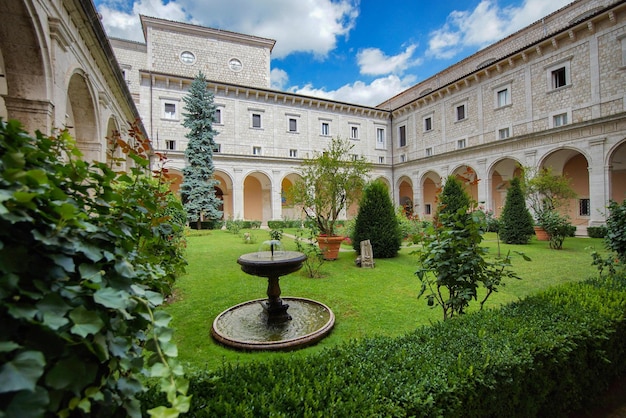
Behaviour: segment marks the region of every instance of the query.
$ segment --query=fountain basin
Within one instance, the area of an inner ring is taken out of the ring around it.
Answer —
[[[248,274],[261,277],[278,277],[286,275],[299,270],[302,266],[307,257],[305,254],[294,251],[283,251],[272,253],[268,251],[260,251],[260,252],[244,254],[238,258],[237,263],[241,265],[241,270]]]
[[[287,297],[282,300],[289,304],[289,311],[293,319],[285,322],[275,323],[268,323],[267,317],[268,313],[261,304],[267,299],[258,299],[242,303],[232,307],[223,312],[214,320],[211,333],[214,339],[227,346],[244,350],[291,350],[308,346],[317,342],[329,334],[334,325],[335,319],[334,313],[326,305],[310,299],[294,297]]]

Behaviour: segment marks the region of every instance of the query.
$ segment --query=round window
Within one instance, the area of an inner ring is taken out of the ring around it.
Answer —
[[[180,54],[180,58],[183,63],[188,64],[192,64],[195,62],[196,58],[194,54],[192,52],[188,51],[185,51]]]
[[[241,71],[242,69],[242,62],[238,59],[234,58],[229,61],[229,68],[233,71]]]

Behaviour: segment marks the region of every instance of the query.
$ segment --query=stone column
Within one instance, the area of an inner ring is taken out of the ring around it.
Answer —
[[[272,173],[271,186],[272,194],[271,199],[272,213],[271,220],[278,220],[282,219],[282,191],[281,170],[273,170]]]
[[[38,130],[47,135],[51,133],[53,121],[54,104],[49,101],[35,100],[5,96],[3,96],[9,119],[15,119],[19,120],[26,131],[33,133]]]
[[[603,148],[607,138],[597,138],[589,141],[588,149],[591,157],[589,164],[589,189],[590,209],[589,226],[600,225],[605,222],[606,205],[608,205],[609,197],[607,188],[610,180],[607,176],[610,176],[610,167],[604,166],[604,159],[605,153]]]
[[[234,168],[233,191],[233,219],[243,219],[244,215],[244,205],[243,174],[243,170],[240,168]]]

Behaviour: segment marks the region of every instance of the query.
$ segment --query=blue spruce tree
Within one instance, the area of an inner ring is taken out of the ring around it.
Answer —
[[[216,145],[214,139],[217,134],[212,125],[215,119],[216,108],[213,95],[207,88],[207,81],[204,75],[200,72],[191,84],[188,95],[183,98],[185,108],[183,126],[190,130],[186,135],[188,142],[185,152],[187,163],[183,171],[184,177],[181,187],[182,198],[188,221],[197,223],[197,229],[201,229],[201,221],[215,221],[222,218],[222,213],[219,209],[222,203],[215,193],[215,186],[219,183],[214,177],[213,151]]]

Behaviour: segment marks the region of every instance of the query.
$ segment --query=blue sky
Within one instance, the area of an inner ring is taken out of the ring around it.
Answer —
[[[144,41],[138,16],[142,14],[269,38],[277,41],[272,54],[272,88],[296,93],[373,106],[494,42],[568,4],[571,0],[446,0],[432,1],[410,0],[146,0],[95,0],[96,7],[102,16],[102,21],[109,36]]]

